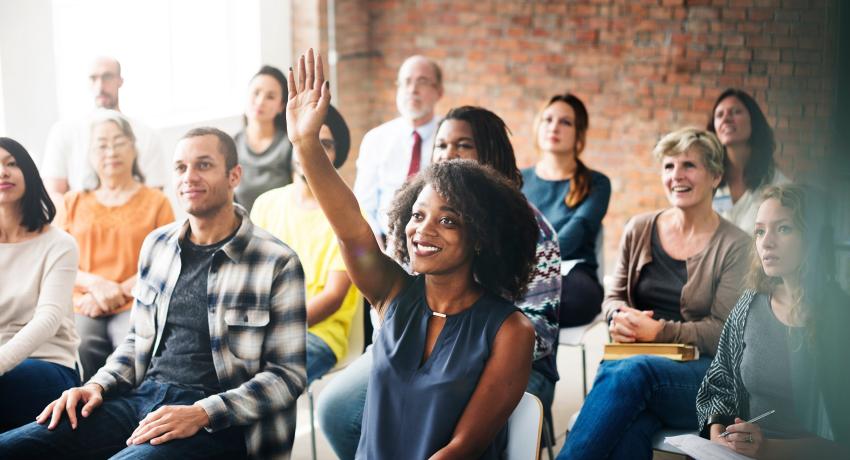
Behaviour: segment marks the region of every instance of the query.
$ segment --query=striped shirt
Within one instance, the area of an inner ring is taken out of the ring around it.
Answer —
[[[288,458],[294,441],[297,398],[306,386],[305,357],[306,319],[304,277],[300,263],[294,252],[267,232],[252,224],[243,208],[236,206],[236,212],[243,219],[234,237],[214,254],[208,281],[208,320],[213,361],[222,392],[198,401],[211,419],[207,430],[213,432],[237,425],[245,426],[246,448],[250,458]],[[159,228],[147,236],[141,250],[130,333],[90,382],[100,384],[106,392],[123,393],[140,384],[160,343],[170,302],[181,268],[179,241],[188,231],[188,220]]]

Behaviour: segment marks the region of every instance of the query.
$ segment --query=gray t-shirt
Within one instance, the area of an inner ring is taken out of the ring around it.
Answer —
[[[776,413],[758,422],[760,426],[769,437],[792,437],[802,435],[805,431],[802,426],[795,403],[791,367],[792,353],[809,353],[805,338],[805,328],[791,327],[787,326],[776,318],[769,303],[769,296],[759,295],[754,299],[749,311],[744,334],[744,349],[740,369],[742,380],[749,395],[750,416],[754,417],[775,408]]]
[[[250,212],[254,202],[258,196],[267,191],[287,185],[292,182],[292,146],[285,131],[279,129],[269,147],[264,152],[256,153],[248,146],[245,132],[241,131],[234,136],[239,162],[243,172],[241,181],[235,192],[237,202]]]
[[[196,245],[189,240],[188,236],[181,241],[181,270],[170,303],[159,347],[156,354],[152,359],[146,378],[183,387],[202,391],[208,395],[220,392],[220,386],[212,358],[208,314],[208,275],[216,252],[234,236],[233,235],[213,245],[203,246]]]

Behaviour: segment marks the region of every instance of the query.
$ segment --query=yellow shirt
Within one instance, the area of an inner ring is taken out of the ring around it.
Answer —
[[[304,270],[307,300],[322,292],[327,282],[329,273],[333,271],[346,271],[337,240],[328,221],[320,209],[303,209],[296,205],[295,185],[292,184],[263,193],[254,203],[250,216],[252,222],[271,233],[293,249],[297,254]],[[334,353],[338,362],[344,358],[347,352],[348,338],[353,317],[357,306],[361,301],[361,295],[352,283],[338,311],[307,330],[325,341]]]

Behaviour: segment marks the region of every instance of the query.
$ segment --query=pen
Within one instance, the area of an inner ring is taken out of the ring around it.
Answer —
[[[758,416],[746,421],[745,423],[755,423],[764,418],[776,412],[776,410],[770,410]],[[718,436],[722,437],[725,437],[732,433],[728,432],[730,431],[725,431]]]

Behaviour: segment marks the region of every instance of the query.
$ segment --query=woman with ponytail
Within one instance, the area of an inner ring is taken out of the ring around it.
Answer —
[[[536,165],[522,171],[524,184],[522,190],[530,202],[541,211],[557,231],[560,247],[562,280],[560,314],[560,327],[570,327],[589,323],[601,310],[603,290],[597,275],[596,243],[601,227],[601,223],[607,211],[611,192],[610,181],[606,175],[588,168],[579,158],[585,146],[588,127],[588,113],[582,101],[571,93],[553,96],[543,108],[535,123],[535,147],[541,156]]]

